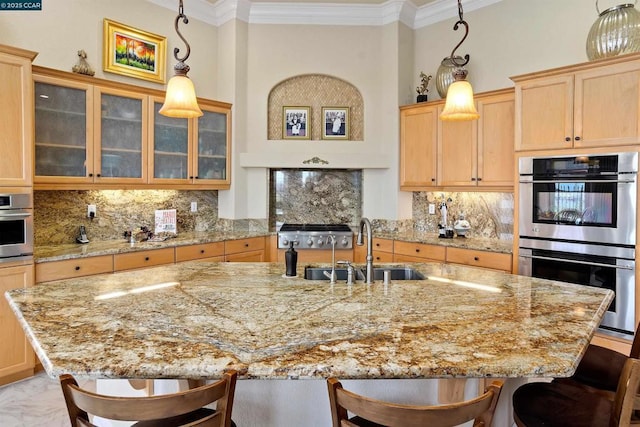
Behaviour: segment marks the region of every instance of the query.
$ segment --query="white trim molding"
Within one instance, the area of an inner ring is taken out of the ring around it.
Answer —
[[[188,9],[185,14],[191,19],[196,19],[218,27],[231,20],[236,19],[255,24],[280,24],[378,26],[400,21],[414,30],[458,16],[457,3],[452,0],[440,0],[418,7],[410,0],[388,0],[380,4],[354,3],[288,2],[253,2],[249,0],[219,0],[214,3],[204,0],[189,0]],[[465,0],[464,11],[469,12],[503,1],[504,0]],[[152,3],[172,10],[177,9],[175,0],[146,0]]]

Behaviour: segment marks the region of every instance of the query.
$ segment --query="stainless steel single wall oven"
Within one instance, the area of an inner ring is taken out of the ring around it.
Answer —
[[[519,246],[519,274],[611,289],[616,295],[600,326],[603,332],[631,339],[635,329],[635,260],[638,153],[625,152],[608,154],[541,157],[524,157],[519,160],[519,200],[518,204]]]
[[[23,259],[32,258],[33,252],[33,208],[32,199],[30,194],[0,194],[0,262],[14,261],[18,259]]]

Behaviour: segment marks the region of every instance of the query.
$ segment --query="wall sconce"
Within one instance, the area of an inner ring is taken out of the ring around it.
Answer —
[[[453,28],[455,32],[461,24],[465,26],[465,33],[462,39],[454,48],[450,57],[452,63],[456,66],[453,72],[454,82],[448,87],[445,106],[439,118],[444,121],[461,121],[478,119],[479,115],[475,107],[473,96],[473,90],[470,84],[466,79],[467,74],[467,70],[463,68],[469,61],[470,57],[468,53],[464,56],[464,60],[460,57],[455,55],[455,52],[464,41],[468,35],[469,29],[468,23],[463,18],[463,12],[461,0],[458,0],[458,11],[459,19],[455,24]]]
[[[174,48],[174,57],[178,62],[174,67],[174,76],[169,80],[165,97],[165,101],[158,113],[168,117],[189,118],[202,116],[203,114],[198,105],[193,83],[187,75],[190,67],[184,63],[190,55],[190,46],[179,30],[178,26],[180,18],[186,24],[188,24],[188,19],[183,12],[183,1],[179,0],[179,6],[178,15],[175,20],[175,31],[186,46],[186,54],[182,57],[178,57],[179,48]]]

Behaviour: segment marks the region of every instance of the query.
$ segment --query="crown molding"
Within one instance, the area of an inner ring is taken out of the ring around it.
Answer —
[[[229,21],[236,19],[255,24],[278,24],[380,26],[399,21],[413,29],[417,29],[457,17],[457,3],[452,0],[438,0],[420,7],[415,6],[410,0],[389,0],[380,4],[344,3],[253,2],[249,0],[219,0],[214,3],[204,0],[189,0],[184,12],[190,19],[196,19],[218,27]],[[504,0],[465,0],[464,11],[469,12],[503,1]],[[175,0],[146,0],[152,3],[172,10],[177,9]]]

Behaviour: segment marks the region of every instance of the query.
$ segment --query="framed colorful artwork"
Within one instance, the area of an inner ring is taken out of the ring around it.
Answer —
[[[159,83],[165,83],[166,74],[165,70],[166,58],[166,48],[167,42],[165,37],[131,27],[108,19],[104,19],[103,30],[104,34],[103,43],[103,67],[104,71],[151,81]]]
[[[310,139],[311,128],[310,125],[310,107],[290,106],[285,106],[283,109],[283,139]]]
[[[349,107],[323,107],[322,110],[323,123],[322,132],[322,139],[334,139],[345,140],[349,139]]]

